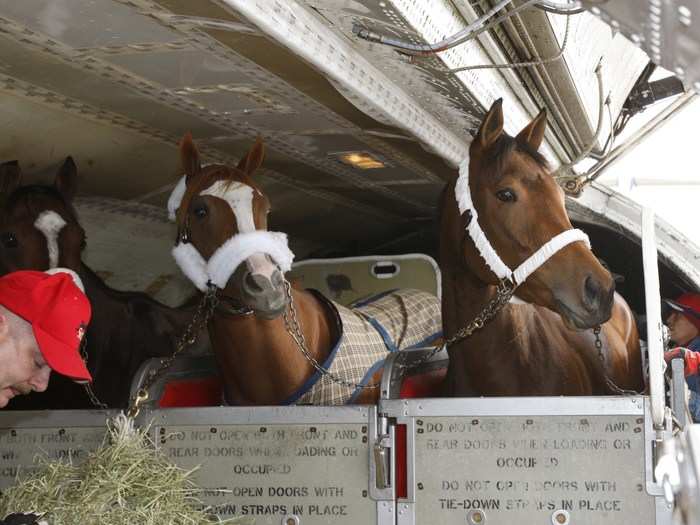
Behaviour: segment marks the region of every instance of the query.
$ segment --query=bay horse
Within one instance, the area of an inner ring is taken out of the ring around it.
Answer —
[[[45,270],[59,266],[76,271],[80,277],[92,306],[92,319],[86,334],[87,365],[94,379],[92,387],[99,401],[111,408],[123,408],[128,405],[131,378],[144,360],[153,357],[163,357],[172,354],[176,339],[188,324],[194,312],[194,307],[170,308],[142,293],[118,291],[110,287],[80,259],[87,238],[72,203],[77,189],[77,166],[69,156],[57,172],[53,185],[21,185],[21,169],[16,161],[0,164],[0,275],[22,269]],[[47,391],[16,397],[9,405],[10,409],[72,409],[95,408],[83,387],[57,374],[52,374]]]
[[[427,344],[441,333],[438,297],[416,290],[395,290],[365,301],[351,310],[332,302],[315,291],[295,289],[284,279],[284,272],[290,269],[293,256],[287,245],[286,234],[267,231],[270,202],[252,177],[264,160],[264,144],[259,138],[236,167],[213,165],[203,167],[191,136],[187,134],[181,142],[180,155],[185,174],[169,199],[169,211],[177,223],[178,235],[173,254],[183,272],[204,292],[213,284],[218,290],[219,303],[208,325],[211,343],[222,371],[225,403],[239,405],[321,404],[370,403],[378,401],[379,389],[374,386],[381,376],[381,368],[387,352]],[[335,375],[334,380],[324,369]],[[304,346],[305,356],[298,346]]]
[[[514,138],[504,132],[502,104],[498,99],[487,113],[470,147],[469,156],[462,164],[459,177],[448,185],[442,196],[440,224],[440,261],[443,295],[443,326],[446,340],[476,317],[496,295],[500,279],[515,280],[517,304],[509,303],[488,323],[470,337],[449,346],[449,365],[444,389],[447,396],[602,395],[621,393],[620,389],[640,391],[644,389],[639,338],[633,314],[624,300],[617,294],[611,274],[603,268],[588,246],[585,233],[573,229],[566,212],[564,194],[550,173],[545,159],[538,151],[546,130],[546,114],[544,110]],[[593,328],[601,326],[599,353]]]

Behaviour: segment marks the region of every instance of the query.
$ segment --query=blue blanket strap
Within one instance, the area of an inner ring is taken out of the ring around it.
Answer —
[[[341,318],[332,302],[315,289],[307,289],[307,291],[313,294],[321,303],[326,305],[333,314],[339,337],[325,361],[321,365],[324,369],[328,370],[331,366],[343,339],[344,329]],[[284,406],[293,404],[310,390],[322,376],[322,373],[317,370],[312,374],[299,389],[279,404]]]

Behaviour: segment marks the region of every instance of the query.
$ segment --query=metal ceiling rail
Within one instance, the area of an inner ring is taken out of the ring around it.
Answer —
[[[694,100],[697,95],[694,91],[689,91],[681,95],[657,115],[651,119],[638,130],[625,142],[612,150],[608,156],[594,166],[584,175],[587,181],[592,181],[598,178],[615,163],[637,146],[646,137],[651,133],[660,128],[687,106]]]
[[[279,2],[272,0],[260,0],[253,2],[242,0],[222,0],[225,4],[236,10],[268,35],[311,64],[330,79],[341,84],[397,126],[410,132],[430,148],[456,167],[466,154],[468,143],[455,135],[410,96],[358,52],[352,42],[325,25],[304,6],[295,1]]]
[[[483,32],[495,26],[501,22],[533,4],[537,0],[526,0],[526,2],[494,20],[491,20],[497,12],[513,2],[513,0],[502,0],[482,16],[457,33],[434,44],[417,44],[407,41],[385,36],[368,30],[358,25],[353,25],[353,31],[359,38],[393,47],[405,53],[415,55],[430,55],[447,50],[471,40]]]

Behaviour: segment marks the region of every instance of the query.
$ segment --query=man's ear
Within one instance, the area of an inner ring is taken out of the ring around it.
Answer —
[[[9,318],[4,313],[0,313],[0,343],[4,342],[9,336],[10,329],[9,322]]]

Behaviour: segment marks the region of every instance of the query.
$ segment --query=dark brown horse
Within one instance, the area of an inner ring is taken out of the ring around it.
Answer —
[[[640,390],[644,388],[638,334],[632,313],[623,299],[614,292],[614,281],[584,242],[577,240],[559,249],[517,287],[516,294],[526,304],[508,304],[483,329],[449,348],[450,362],[445,384],[446,394],[453,396],[494,395],[595,395],[618,393],[616,388]],[[446,339],[474,319],[495,295],[499,280],[494,269],[498,264],[487,265],[473,238],[479,235],[466,230],[476,216],[485,238],[507,268],[516,268],[555,236],[573,229],[565,210],[564,195],[548,170],[546,161],[537,151],[543,139],[547,117],[543,111],[514,138],[504,133],[501,100],[490,109],[470,147],[470,162],[463,164],[460,178],[447,186],[442,199],[440,250],[443,290],[443,325]],[[593,327],[601,325],[602,361],[596,348]]]
[[[77,168],[69,156],[58,172],[53,186],[37,185],[21,186],[21,171],[16,161],[0,165],[0,198],[3,202],[0,217],[0,270],[2,274],[21,269],[45,270],[57,266],[67,267],[77,272],[82,279],[93,313],[86,337],[87,363],[94,380],[93,389],[100,401],[110,407],[118,408],[127,406],[131,377],[145,359],[170,355],[173,351],[175,338],[182,332],[192,316],[191,308],[174,309],[164,306],[142,293],[116,291],[106,285],[81,259],[81,252],[85,245],[85,235],[72,204],[77,184]],[[12,409],[59,409],[93,408],[92,404],[83,387],[53,373],[47,391],[17,398],[8,405]]]
[[[296,403],[332,404],[349,402],[360,403],[376,402],[379,389],[361,389],[338,385],[312,365],[311,359],[333,371],[347,340],[352,348],[358,347],[369,363],[366,367],[355,364],[353,372],[360,375],[352,382],[377,383],[381,373],[380,367],[389,345],[380,333],[383,316],[396,311],[407,312],[408,320],[392,318],[391,335],[393,349],[401,349],[419,344],[422,336],[440,331],[439,302],[434,296],[413,290],[398,290],[358,308],[363,311],[363,316],[333,303],[316,292],[292,289],[282,275],[292,262],[284,234],[267,231],[270,201],[251,177],[264,161],[264,145],[259,139],[236,168],[219,165],[201,166],[199,154],[189,134],[181,143],[181,159],[186,175],[171,196],[170,211],[177,214],[178,241],[174,254],[184,273],[203,291],[209,280],[218,286],[221,303],[209,325],[210,339],[224,376],[226,401],[238,405],[270,405]],[[285,315],[293,327],[295,314],[309,357],[304,356],[286,326]],[[315,393],[319,386],[338,390],[329,397]],[[421,319],[408,326],[414,314],[419,311]]]

